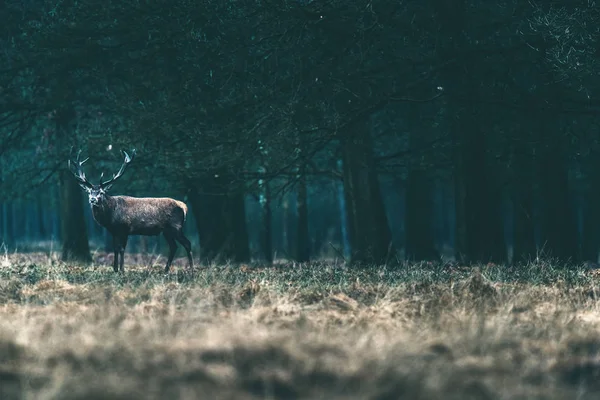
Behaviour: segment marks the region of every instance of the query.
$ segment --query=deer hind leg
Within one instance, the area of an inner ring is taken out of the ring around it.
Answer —
[[[175,239],[183,246],[186,251],[188,259],[189,267],[190,270],[193,270],[193,261],[191,249],[191,243],[187,237],[186,238],[182,230],[178,230],[176,234]]]
[[[169,247],[169,253],[167,262],[165,268],[164,272],[165,274],[169,272],[171,265],[177,249],[177,245],[174,237],[172,233],[167,231],[163,233]]]

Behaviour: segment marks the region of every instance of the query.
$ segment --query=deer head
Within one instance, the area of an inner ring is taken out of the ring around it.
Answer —
[[[99,204],[103,201],[107,191],[111,188],[115,181],[122,176],[127,166],[132,160],[135,155],[135,149],[133,149],[131,157],[127,152],[123,151],[124,157],[124,161],[119,171],[109,180],[102,182],[104,173],[101,174],[99,184],[95,185],[89,182],[84,173],[82,168],[83,164],[90,158],[80,161],[80,156],[81,150],[78,152],[76,160],[72,161],[70,158],[68,161],[69,169],[76,179],[81,188],[85,190],[88,194],[90,205],[95,206]]]

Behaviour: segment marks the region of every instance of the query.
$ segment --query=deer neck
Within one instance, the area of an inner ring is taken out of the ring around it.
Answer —
[[[94,219],[101,225],[106,227],[110,222],[112,215],[114,199],[111,196],[105,195],[103,201],[96,205],[91,206]]]

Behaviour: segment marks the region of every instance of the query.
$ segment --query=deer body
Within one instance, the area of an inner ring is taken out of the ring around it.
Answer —
[[[104,202],[91,206],[92,213],[95,220],[112,234],[126,232],[130,235],[143,235],[152,236],[159,235],[167,226],[176,229],[182,229],[187,215],[187,206],[183,202],[168,198],[142,198],[127,196],[105,196]]]
[[[114,250],[114,257],[113,268],[115,272],[124,271],[124,252],[129,235],[139,235],[154,236],[163,234],[169,246],[169,254],[164,273],[168,273],[177,248],[176,242],[181,243],[187,253],[190,270],[193,266],[190,241],[184,236],[183,229],[187,214],[187,206],[183,202],[170,198],[163,197],[159,198],[151,197],[111,196],[106,193],[110,188],[115,180],[121,176],[125,168],[132,160],[125,152],[125,161],[119,172],[111,179],[98,185],[90,184],[80,167],[85,161],[76,163],[77,171],[74,175],[82,188],[88,192],[89,200],[94,220],[109,231],[113,238]]]

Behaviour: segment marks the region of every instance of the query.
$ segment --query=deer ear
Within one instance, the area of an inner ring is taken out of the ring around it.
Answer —
[[[104,187],[103,188],[103,189],[105,192],[109,190],[110,190],[113,185],[114,184],[110,184]]]
[[[85,191],[89,193],[91,190],[90,188],[83,184],[79,183],[79,186]]]

